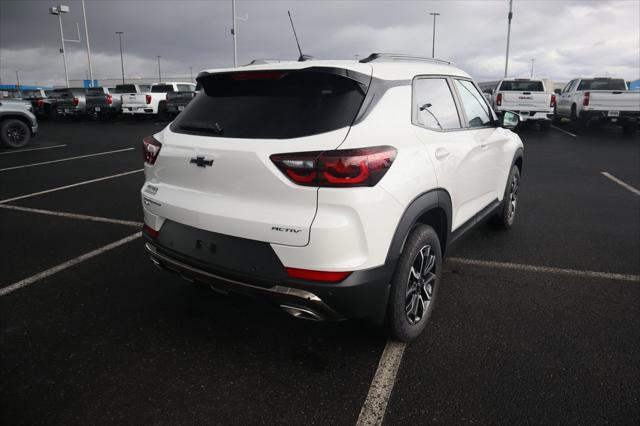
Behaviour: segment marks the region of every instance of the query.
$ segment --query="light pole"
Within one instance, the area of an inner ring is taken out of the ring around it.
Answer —
[[[158,65],[159,82],[163,81],[162,80],[161,77],[161,73],[160,60],[161,56],[155,56],[157,57]]]
[[[68,70],[67,72],[66,55],[65,42],[63,33],[62,18],[62,14],[70,11],[69,7],[65,5],[61,5],[57,6],[53,6],[49,8],[49,13],[53,15],[57,15],[59,19],[60,31],[62,47],[60,50],[63,56],[63,62],[65,75],[65,79],[66,87],[69,87]]]
[[[20,86],[19,71],[16,70],[15,73],[16,73],[17,87],[18,89]]]
[[[125,79],[124,68],[123,57],[122,42],[122,38],[123,32],[119,31],[117,31],[116,34],[117,34],[119,38],[119,42],[121,61],[122,83],[125,84]]]
[[[432,46],[432,58],[436,57],[435,56],[435,44],[436,24],[436,17],[441,14],[435,12],[433,12],[429,14],[433,16],[433,27]]]
[[[192,84],[193,82],[193,68],[192,66],[188,67],[190,68],[190,77]]]
[[[508,24],[508,30],[507,39],[506,50],[505,67],[504,76],[506,79],[508,71],[509,52],[510,42],[510,38],[511,22],[513,17],[512,6],[513,0],[510,0],[509,3]]]
[[[233,51],[234,67],[237,67],[237,53],[236,32],[236,13],[235,0],[232,0],[232,27],[231,32],[233,39]]]
[[[93,75],[91,59],[90,43],[88,31],[86,15],[85,6],[85,1],[83,0],[81,1],[84,23],[86,42],[87,55],[88,59],[89,73],[90,87],[93,87],[94,82]]]
[[[531,60],[531,70],[530,77],[533,78],[534,72],[534,64],[535,60],[533,57]]]

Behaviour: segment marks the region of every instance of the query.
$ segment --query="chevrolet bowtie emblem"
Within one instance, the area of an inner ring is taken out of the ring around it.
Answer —
[[[207,160],[202,156],[198,156],[195,158],[191,158],[190,160],[190,164],[195,164],[199,167],[213,166],[213,159]]]

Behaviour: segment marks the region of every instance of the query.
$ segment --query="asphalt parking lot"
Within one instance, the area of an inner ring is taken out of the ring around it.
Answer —
[[[141,210],[138,192],[143,181],[140,139],[161,129],[164,123],[124,120],[115,122],[66,121],[41,123],[41,133],[25,151],[0,151],[0,420],[1,424],[174,423],[222,423],[355,424],[369,396],[386,343],[384,334],[361,322],[317,323],[296,320],[261,301],[221,295],[158,270],[148,260],[139,237]],[[632,190],[640,187],[640,135],[625,136],[615,129],[601,129],[576,136],[554,129],[547,133],[528,128],[520,132],[525,145],[525,164],[516,226],[507,234],[482,225],[450,254],[434,314],[423,336],[405,349],[386,408],[385,423],[478,423],[482,424],[597,423],[640,424],[640,195]],[[45,277],[35,275],[60,265],[68,266]],[[109,251],[103,247],[118,241]]]

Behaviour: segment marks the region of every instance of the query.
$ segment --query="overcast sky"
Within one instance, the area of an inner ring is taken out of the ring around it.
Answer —
[[[507,27],[508,0],[426,1],[253,1],[237,0],[237,16],[246,20],[238,21],[238,47],[239,65],[256,58],[297,59],[297,50],[286,12],[291,10],[304,53],[320,59],[353,59],[355,54],[363,57],[372,52],[399,52],[430,56],[433,22],[429,12],[439,11],[436,30],[436,56],[453,61],[480,81],[498,78],[503,74]],[[195,73],[201,69],[232,65],[231,1],[127,0],[87,0],[86,5],[94,74],[96,78],[118,78],[120,74],[119,46],[115,31],[123,31],[125,71],[127,76],[157,77],[156,55],[162,55],[162,76],[189,76],[189,67],[193,67]],[[640,78],[640,1],[588,1],[514,0],[514,14],[511,38],[510,76],[522,77],[530,75],[531,58],[535,58],[535,75],[565,81],[578,76],[619,76],[629,80]],[[58,18],[48,14],[48,7],[61,1],[47,0],[0,0],[0,76],[3,83],[15,83],[15,70],[19,70],[22,84],[64,84]],[[80,23],[82,43],[66,43],[70,79],[85,78],[88,69],[80,0],[66,0],[72,11],[63,16],[65,38],[77,38],[76,22]]]

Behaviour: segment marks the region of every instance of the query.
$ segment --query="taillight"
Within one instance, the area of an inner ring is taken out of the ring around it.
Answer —
[[[501,106],[502,102],[502,93],[498,93],[496,97],[496,104],[497,106]]]
[[[152,165],[154,164],[156,160],[162,146],[160,142],[156,140],[153,136],[148,136],[143,139],[143,156],[145,163]]]
[[[153,238],[156,238],[159,234],[160,231],[152,228],[149,225],[145,224],[143,226],[143,232]]]
[[[553,94],[552,93],[550,103],[550,107],[556,107],[556,96],[557,95]]]
[[[79,104],[79,99],[75,97],[72,100],[74,106],[78,106]]]
[[[286,268],[288,276],[291,278],[301,279],[305,280],[323,282],[329,282],[334,283],[342,281],[352,273],[350,272],[318,271],[294,268]]]
[[[590,92],[585,92],[583,96],[583,106],[589,106],[590,94]]]
[[[151,95],[147,94],[145,97],[146,101],[146,104],[150,104],[151,102],[151,97],[152,99]]]
[[[294,183],[305,186],[328,187],[370,187],[376,185],[391,166],[397,154],[397,150],[389,146],[379,146],[355,149],[276,154],[269,156],[275,165]]]
[[[108,105],[112,105],[113,100],[112,99],[112,95],[108,94],[106,96],[106,104]]]
[[[43,99],[40,99],[36,100],[36,106],[39,107],[43,107],[44,105],[44,101]]]

